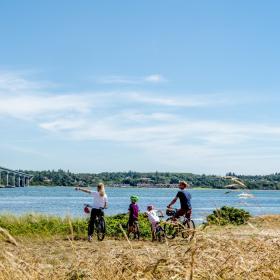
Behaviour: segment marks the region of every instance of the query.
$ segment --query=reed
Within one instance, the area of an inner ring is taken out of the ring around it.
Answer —
[[[145,279],[149,280],[182,279],[260,279],[267,280],[280,279],[280,260],[279,256],[280,240],[280,216],[268,216],[270,217],[252,218],[250,222],[251,226],[247,225],[238,226],[209,226],[204,230],[198,229],[194,239],[189,243],[179,239],[163,244],[147,241],[134,241],[129,243],[125,239],[121,240],[107,239],[101,243],[96,241],[90,243],[79,240],[65,240],[58,236],[54,236],[47,239],[17,236],[18,247],[4,241],[0,241],[0,280],[51,279],[63,280],[90,279],[102,280],[109,279],[120,280],[129,279]]]

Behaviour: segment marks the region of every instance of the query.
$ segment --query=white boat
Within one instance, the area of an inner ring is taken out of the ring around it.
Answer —
[[[242,192],[244,193],[239,194],[238,197],[240,198],[244,198],[244,199],[248,198],[252,198],[255,196],[253,194]]]

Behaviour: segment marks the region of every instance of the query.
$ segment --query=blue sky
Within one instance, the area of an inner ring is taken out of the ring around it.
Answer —
[[[246,174],[265,174],[279,171],[280,151],[279,75],[280,71],[279,1],[79,1],[28,1],[0,1],[0,129],[1,133],[0,152],[0,165],[17,169],[67,169],[77,172],[128,171],[172,171],[214,174],[223,174],[229,171]]]

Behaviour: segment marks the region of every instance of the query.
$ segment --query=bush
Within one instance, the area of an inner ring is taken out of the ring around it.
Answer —
[[[213,211],[213,213],[207,216],[207,224],[224,225],[232,224],[235,225],[241,225],[246,223],[251,216],[249,212],[245,211],[245,210],[232,207],[223,206],[222,208]]]

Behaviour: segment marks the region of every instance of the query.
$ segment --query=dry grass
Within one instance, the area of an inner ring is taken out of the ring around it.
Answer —
[[[198,230],[193,241],[188,244],[183,240],[178,239],[169,243],[161,244],[144,241],[132,242],[112,240],[106,240],[100,243],[96,241],[89,243],[83,241],[64,240],[56,238],[50,239],[17,239],[18,247],[6,242],[5,236],[0,243],[0,279],[6,280],[43,279],[99,279],[162,279],[251,279],[280,279],[280,216],[269,216],[250,220],[249,225],[238,227],[212,227]]]
[[[14,236],[11,236],[7,230],[0,227],[0,235],[2,235],[3,239],[4,237],[6,241],[9,242],[14,245],[17,246],[17,242],[16,241],[13,237]]]

